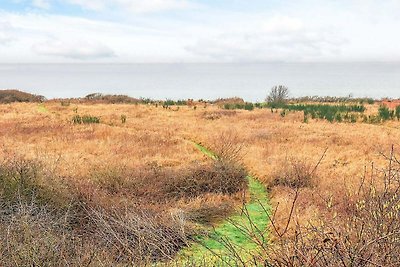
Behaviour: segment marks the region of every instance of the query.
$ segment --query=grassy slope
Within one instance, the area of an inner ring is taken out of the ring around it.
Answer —
[[[198,237],[199,244],[195,244],[183,250],[181,254],[181,258],[189,260],[191,262],[201,262],[211,264],[225,264],[229,265],[229,260],[231,253],[223,243],[232,245],[239,254],[242,259],[249,259],[248,252],[253,251],[258,248],[254,241],[244,232],[252,230],[251,233],[257,233],[257,240],[265,239],[267,235],[268,217],[265,211],[269,209],[269,204],[266,192],[264,186],[253,177],[248,176],[249,186],[248,190],[250,194],[250,201],[244,205],[240,214],[236,214],[228,218],[216,227],[210,236],[206,237]],[[204,147],[196,143],[198,149],[211,158],[215,158],[215,155]]]

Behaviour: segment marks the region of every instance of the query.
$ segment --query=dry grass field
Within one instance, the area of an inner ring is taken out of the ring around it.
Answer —
[[[130,104],[76,104],[62,105],[57,100],[41,103],[17,103],[0,105],[0,159],[2,232],[7,234],[0,237],[1,265],[30,265],[49,266],[62,264],[98,266],[109,265],[143,264],[148,261],[172,260],[179,249],[189,244],[192,235],[202,233],[204,225],[216,225],[241,205],[247,171],[262,182],[268,190],[272,207],[269,248],[254,255],[254,262],[267,260],[277,266],[326,266],[328,261],[333,266],[396,266],[394,256],[399,250],[398,240],[391,238],[398,233],[399,207],[386,199],[397,201],[398,163],[394,157],[388,162],[393,145],[395,154],[400,144],[400,123],[394,120],[382,123],[333,123],[320,119],[303,120],[303,112],[290,112],[284,116],[268,109],[240,110],[225,110],[215,105],[203,104],[165,108],[160,105]],[[219,162],[213,162],[197,150],[193,142],[200,143],[224,158]],[[73,117],[89,115],[100,119],[99,123],[73,123]],[[372,214],[358,210],[360,203],[371,203]],[[366,115],[376,113],[379,105],[367,105]],[[357,227],[362,220],[371,220],[371,225],[364,225],[365,233]],[[388,207],[394,209],[390,218],[386,218]],[[373,255],[386,252],[384,258]]]

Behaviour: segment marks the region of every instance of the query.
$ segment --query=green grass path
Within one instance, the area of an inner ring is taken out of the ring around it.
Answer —
[[[242,259],[246,260],[250,260],[250,252],[254,253],[258,247],[253,240],[246,232],[250,232],[255,235],[256,239],[266,241],[268,233],[268,227],[269,219],[267,213],[270,208],[266,190],[262,184],[252,176],[247,177],[249,183],[248,190],[250,194],[250,198],[249,202],[244,204],[241,212],[231,216],[217,226],[208,237],[198,237],[199,242],[181,251],[180,258],[189,262],[207,263],[215,266],[230,265],[231,252],[224,243],[227,243],[234,247]],[[200,144],[195,145],[204,154],[214,159],[216,158],[212,152]]]

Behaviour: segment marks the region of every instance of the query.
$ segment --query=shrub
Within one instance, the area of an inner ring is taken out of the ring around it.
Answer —
[[[270,103],[279,104],[285,103],[287,101],[289,94],[289,90],[286,86],[280,85],[279,85],[271,88],[270,92],[266,99],[266,102]]]
[[[343,120],[341,113],[336,113],[335,118],[336,121],[338,122],[342,122]]]
[[[69,101],[62,101],[60,102],[61,106],[70,106],[71,102]]]
[[[383,105],[381,105],[378,110],[378,114],[380,118],[384,121],[391,119],[389,118],[391,117],[389,108]]]
[[[308,123],[308,115],[306,111],[304,111],[303,114],[303,123]]]
[[[99,93],[93,93],[86,96],[85,96],[84,100],[91,103],[101,103],[118,104],[122,103],[127,104],[137,104],[141,102],[141,100],[127,96],[128,95],[107,95]]]
[[[170,99],[168,99],[164,101],[163,104],[165,106],[174,106],[174,105],[178,106],[182,106],[187,105],[187,101],[185,100],[179,100],[175,101]]]
[[[72,122],[75,124],[89,124],[96,123],[94,124],[100,123],[100,118],[94,116],[86,115],[82,116],[78,115],[74,115],[72,119]]]
[[[207,202],[201,203],[201,206],[197,207],[188,207],[185,211],[189,220],[194,222],[208,225],[212,225],[214,223],[218,222],[227,217],[231,214],[234,209],[234,203],[226,202],[221,203],[217,202]]]
[[[398,121],[399,119],[400,121],[400,106],[397,106],[395,110],[395,115]]]
[[[254,109],[254,107],[253,103],[246,102],[244,106],[244,107],[245,110],[249,110],[250,111]]]
[[[35,191],[40,187],[37,182],[38,182],[38,168],[36,163],[32,161],[24,159],[19,159],[13,158],[3,162],[0,168],[1,194],[2,193],[3,198],[10,199],[19,195],[24,198],[31,198]]]
[[[400,196],[399,192],[400,184],[399,175],[400,165],[393,153],[389,156],[385,156],[388,160],[388,167],[381,169],[373,168],[370,181],[364,174],[355,192],[349,192],[341,201],[341,205],[334,205],[330,207],[332,213],[322,214],[315,220],[304,223],[297,221],[293,211],[299,209],[296,205],[299,194],[299,187],[295,187],[289,215],[287,221],[293,220],[295,227],[294,231],[279,231],[273,214],[266,214],[271,220],[270,228],[266,232],[274,234],[274,238],[267,242],[259,229],[248,229],[239,224],[231,224],[236,228],[243,231],[249,239],[253,241],[256,246],[246,258],[241,256],[239,249],[228,242],[214,240],[225,247],[229,252],[230,259],[240,265],[246,266],[250,264],[247,260],[251,260],[251,265],[262,266],[266,263],[270,266],[344,266],[397,266],[400,261],[400,210]],[[247,220],[251,220],[251,216],[247,216]],[[319,192],[318,196],[323,197]]]
[[[223,106],[223,108],[229,110],[239,109],[250,110],[248,111],[254,110],[254,104],[249,102],[246,102],[242,104],[240,103],[225,103]]]
[[[203,165],[187,170],[183,175],[175,176],[175,179],[172,179],[165,181],[166,185],[165,186],[166,194],[174,198],[193,198],[206,193],[217,193],[230,195],[241,191],[245,189],[248,181],[246,180],[247,174],[245,170],[231,162],[218,160],[209,165]]]
[[[72,119],[72,122],[75,124],[81,124],[82,123],[82,119],[80,115],[74,115]]]
[[[314,167],[306,161],[304,160],[293,159],[289,159],[281,165],[281,168],[275,172],[272,176],[272,181],[269,186],[286,186],[291,188],[295,188],[312,187],[313,184],[316,177],[314,171]]]
[[[269,103],[266,105],[272,109],[275,108],[280,108],[284,110],[293,111],[303,111],[306,117],[310,116],[313,119],[325,119],[330,122],[337,121],[351,121],[351,117],[348,112],[355,113],[362,113],[365,111],[365,107],[362,105],[331,105],[323,104],[325,105],[319,104],[295,104],[273,103]],[[345,113],[343,120],[339,119],[339,115],[341,118],[343,113]]]
[[[5,266],[58,266],[66,263],[77,266],[89,265],[94,254],[98,252],[99,248],[87,246],[83,245],[83,241],[79,235],[74,235],[68,224],[68,213],[58,215],[51,211],[34,203],[27,203],[23,202],[15,205],[6,206],[2,205],[0,229],[0,265]],[[7,212],[3,211],[7,208]]]
[[[237,104],[242,105],[246,102],[241,98],[235,97],[231,98],[221,98],[216,100],[211,103],[213,103],[219,106],[219,107],[223,107],[226,104],[233,105]],[[201,102],[200,100],[199,102]]]
[[[178,214],[156,213],[149,211],[142,207],[136,207],[126,206],[122,209],[112,208],[112,203],[103,208],[101,202],[96,201],[95,195],[83,191],[78,187],[69,187],[65,192],[61,185],[61,179],[54,180],[45,174],[44,168],[39,162],[12,157],[3,161],[0,165],[0,233],[0,266],[58,266],[67,263],[76,266],[127,265],[143,266],[155,260],[172,260],[174,256],[186,243],[186,238],[193,234],[185,224],[185,219]],[[118,191],[126,185],[123,180],[127,181],[122,172],[117,175],[112,174],[108,176],[114,178],[120,174],[120,179],[115,186],[108,183],[109,191],[114,190]]]
[[[236,111],[226,110],[220,110],[218,111],[204,112],[202,116],[205,119],[210,120],[214,120],[219,119],[224,116],[229,117],[234,116],[238,113]]]
[[[210,148],[216,158],[222,161],[232,162],[239,165],[242,160],[243,154],[243,147],[244,145],[238,133],[234,131],[224,131],[212,137],[210,141]]]
[[[120,262],[124,262],[140,266],[158,260],[173,260],[174,256],[182,247],[186,246],[188,233],[185,231],[184,222],[181,218],[172,216],[168,219],[169,223],[167,223],[165,218],[144,212],[136,212],[131,210],[121,211],[116,210],[109,212],[102,209],[91,209],[89,213],[90,219],[95,226],[94,236],[99,240],[103,240],[105,246],[109,246],[115,252],[115,263]]]
[[[71,198],[72,194],[68,193],[65,187],[65,184],[59,181],[50,174],[43,171],[44,168],[42,163],[38,161],[29,159],[13,155],[3,160],[0,164],[0,200],[10,202],[8,203],[25,202],[29,202],[34,200],[39,204],[44,204],[58,208],[63,208]]]
[[[121,122],[122,124],[126,123],[127,117],[126,115],[121,115],[120,119],[121,117]]]
[[[42,102],[46,100],[47,99],[43,96],[35,95],[17,90],[0,90],[0,103],[24,102]]]
[[[357,116],[355,114],[351,114],[350,117],[350,122],[352,123],[356,123],[357,121]]]

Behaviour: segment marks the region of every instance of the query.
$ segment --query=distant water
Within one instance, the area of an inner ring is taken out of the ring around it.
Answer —
[[[125,94],[135,97],[148,97],[158,99],[178,99],[195,98],[212,99],[223,97],[239,96],[249,101],[262,101],[271,87],[278,84],[283,84],[289,87],[292,96],[318,95],[323,96],[345,96],[352,94],[357,97],[400,97],[400,63],[268,63],[266,64],[0,64],[0,89],[11,88],[16,88],[51,98],[84,96],[89,93],[96,92],[119,94]]]

